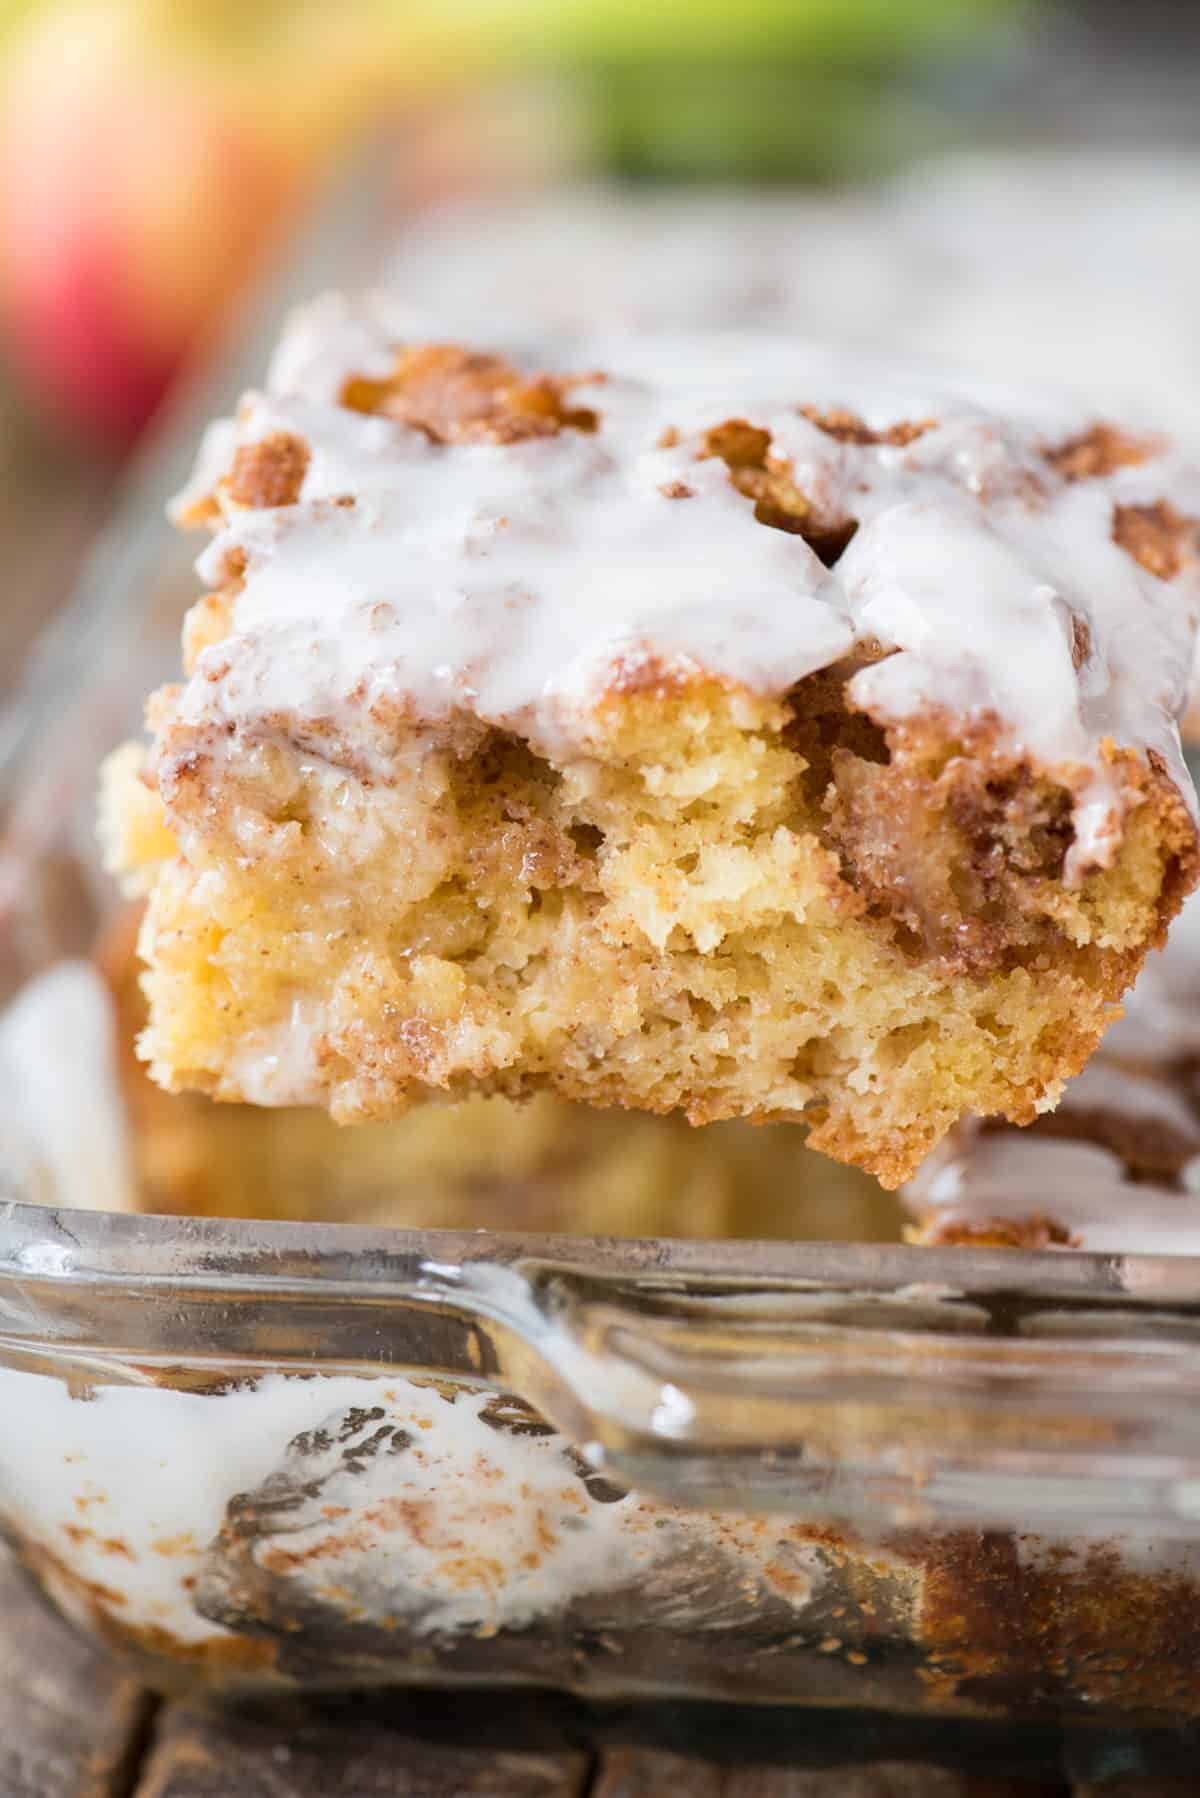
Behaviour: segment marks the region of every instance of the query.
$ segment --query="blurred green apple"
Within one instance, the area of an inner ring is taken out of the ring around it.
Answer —
[[[155,408],[183,358],[268,255],[340,139],[388,105],[533,68],[585,71],[583,93],[610,161],[634,165],[641,159],[673,172],[762,170],[773,158],[792,172],[806,172],[849,134],[861,142],[874,126],[879,84],[892,60],[950,41],[1005,10],[1004,0],[555,0],[40,0],[0,0],[0,315],[16,358],[69,419],[112,441],[130,440]]]
[[[935,56],[993,45],[998,22],[1030,9],[1030,0],[654,0],[447,0],[422,12],[424,25],[471,43],[474,55],[571,69],[578,78],[596,153],[611,169],[666,177],[822,179],[885,167],[899,155],[933,147],[945,129],[944,117],[921,94],[912,77]]]
[[[872,54],[907,48],[915,51],[962,34],[1012,8],[1005,0],[435,0],[419,5],[392,0],[390,15],[423,42],[455,43],[475,59],[482,54],[525,61],[702,57],[715,54],[755,55]]]

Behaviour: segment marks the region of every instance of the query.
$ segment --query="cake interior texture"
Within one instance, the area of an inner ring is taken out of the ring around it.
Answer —
[[[698,1133],[680,1119],[574,1105],[545,1092],[520,1103],[494,1096],[415,1108],[400,1118],[343,1131],[321,1109],[217,1104],[197,1093],[168,1094],[152,1082],[134,1047],[146,1014],[135,948],[141,908],[131,905],[111,921],[94,956],[112,1002],[119,1087],[131,1149],[136,1204],[146,1212],[365,1224],[384,1227],[566,1232],[584,1236],[897,1240],[901,1222],[900,1204],[869,1177],[806,1148],[802,1127],[784,1124],[766,1132],[734,1121]]]
[[[310,649],[309,636],[273,638],[254,583],[290,530],[320,530],[322,568],[352,567],[359,535],[374,528],[354,494],[307,497],[318,453],[279,401],[264,422],[243,411],[240,444],[189,511],[225,531],[205,565],[214,582],[185,629],[185,682],[151,703],[152,755],[131,747],[110,763],[102,810],[110,861],[151,895],[142,938],[150,1016],[141,1047],[161,1085],[263,1104],[322,1105],[341,1123],[394,1118],[420,1100],[537,1096],[686,1117],[692,1123],[801,1121],[811,1146],[897,1185],[966,1112],[1031,1121],[1082,1065],[1195,876],[1195,822],[1165,753],[1096,734],[1092,762],[1036,754],[986,705],[872,705],[896,671],[894,643],[830,623],[808,673],[756,683],[696,659],[629,642],[574,702],[567,732],[469,700],[471,665],[457,671],[459,699],[432,715],[403,685],[347,679],[338,703],[281,704],[272,671]],[[848,497],[896,468],[939,493],[957,479],[935,419],[866,424],[855,411],[796,403],[788,413],[842,472],[836,496],[779,450],[772,429],[731,416],[657,440],[683,474],[656,484],[666,514],[717,503],[818,583],[842,574],[873,533],[906,531],[899,505],[863,522]],[[604,387],[525,375],[495,357],[429,344],[396,351],[388,374],[344,378],[327,410],[348,440],[419,457],[453,489],[463,457],[568,454],[604,437]],[[1098,549],[1160,632],[1170,582],[1192,578],[1193,524],[1170,505],[1138,498],[1151,449],[1100,428],[1032,451],[1005,445],[1003,510],[1090,506],[1103,521]],[[1055,678],[1118,688],[1095,619],[1066,605],[1054,613]],[[1156,694],[1180,701],[1192,642],[1181,626],[1177,656],[1155,663]],[[1081,819],[1098,781],[1108,796],[1099,842],[1085,842]],[[303,629],[336,661],[339,625],[304,612]],[[392,630],[397,614],[355,602],[354,631]],[[954,489],[950,533],[981,502]]]

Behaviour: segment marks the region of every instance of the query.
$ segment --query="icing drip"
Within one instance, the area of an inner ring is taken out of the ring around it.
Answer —
[[[999,1219],[1017,1224],[1034,1215],[1051,1218],[1069,1233],[1074,1248],[1097,1253],[1200,1255],[1200,1180],[1185,1179],[1183,1190],[1131,1182],[1118,1155],[1096,1144],[1081,1140],[1051,1140],[1009,1129],[958,1144],[949,1152],[939,1150],[906,1191],[906,1204],[921,1217],[934,1211],[939,1227],[979,1227]],[[1191,1164],[1200,1173],[1200,1160]]]

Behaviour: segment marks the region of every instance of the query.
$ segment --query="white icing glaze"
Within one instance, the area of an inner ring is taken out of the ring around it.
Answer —
[[[17,1541],[46,1549],[77,1579],[116,1594],[111,1614],[119,1626],[162,1629],[184,1644],[219,1640],[229,1632],[202,1609],[205,1586],[231,1565],[217,1535],[240,1499],[268,1482],[295,1491],[297,1501],[254,1553],[272,1576],[307,1588],[309,1602],[425,1638],[524,1627],[582,1596],[636,1585],[664,1563],[713,1551],[732,1558],[728,1583],[750,1606],[774,1595],[802,1612],[821,1581],[821,1558],[813,1545],[786,1540],[768,1520],[687,1513],[630,1494],[607,1503],[592,1500],[561,1436],[496,1429],[481,1414],[495,1393],[461,1388],[452,1401],[435,1389],[397,1377],[265,1376],[253,1385],[207,1395],[146,1385],[97,1385],[84,1402],[56,1379],[0,1367],[0,1404],[6,1423],[0,1462],[0,1517]],[[347,1442],[383,1432],[384,1450],[347,1464]],[[357,1430],[346,1418],[367,1413]]]
[[[483,290],[492,316],[579,330],[600,322],[646,328],[743,325],[783,329],[972,368],[994,379],[1058,384],[1123,417],[1150,419],[1193,442],[1200,438],[1200,254],[1195,233],[1179,226],[1200,209],[1200,156],[1188,149],[987,149],[919,162],[892,182],[837,194],[655,190],[577,184],[547,193],[440,208],[406,228],[387,270],[386,283],[398,293],[421,294],[429,310],[449,323],[475,318]],[[813,243],[820,244],[819,279],[813,279]]]
[[[240,444],[289,430],[309,442],[313,454],[299,505],[233,516],[199,564],[215,583],[232,551],[247,560],[231,637],[205,652],[179,703],[172,750],[215,725],[251,737],[333,723],[344,752],[384,779],[398,758],[397,711],[417,726],[463,711],[525,734],[552,755],[588,743],[590,702],[619,666],[652,656],[678,669],[704,669],[757,692],[778,693],[868,639],[899,651],[855,677],[854,699],[882,722],[901,722],[940,707],[969,720],[996,720],[1009,746],[1063,772],[1077,790],[1075,867],[1106,860],[1119,829],[1114,787],[1100,755],[1103,741],[1160,754],[1191,803],[1173,718],[1182,703],[1200,587],[1189,572],[1168,585],[1143,571],[1110,537],[1114,504],[1200,500],[1196,476],[1165,455],[1102,479],[1064,484],[1040,452],[1083,431],[1090,420],[1065,403],[984,389],[771,338],[726,336],[577,340],[524,363],[608,373],[573,390],[571,402],[599,412],[600,430],[512,444],[437,445],[409,426],[340,409],[334,400],[348,375],[386,373],[401,342],[438,341],[443,329],[384,296],[320,301],[294,321],[274,361],[268,396],[250,396],[235,429]],[[802,538],[761,525],[717,458],[696,459],[708,429],[737,417],[765,430],[822,516],[858,519],[859,531],[835,569],[827,570]],[[800,415],[799,406],[856,411],[873,428],[933,418],[937,424],[906,447],[843,444]],[[1092,652],[1077,675],[1071,657],[1072,615],[1085,621]],[[204,483],[234,443],[228,431],[209,439],[202,458]],[[520,347],[487,339],[476,338],[521,360]],[[691,497],[667,498],[670,483],[684,483]]]
[[[97,971],[84,961],[67,960],[30,982],[0,1017],[0,1083],[3,1089],[3,1140],[6,1163],[17,1174],[19,1198],[75,1208],[117,1211],[134,1209],[134,1186],[128,1130],[116,1069],[117,1029],[112,999]]]
[[[936,1152],[904,1191],[905,1204],[920,1218],[935,1214],[938,1225],[977,1225],[990,1219],[1018,1222],[1035,1214],[1052,1219],[1066,1228],[1079,1249],[1099,1253],[1175,1255],[1200,1255],[1200,1192],[1181,1192],[1130,1181],[1118,1156],[1095,1143],[1038,1136],[1014,1129],[957,1139]]]

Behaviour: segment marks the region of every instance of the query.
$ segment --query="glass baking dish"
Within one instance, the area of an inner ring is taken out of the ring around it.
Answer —
[[[774,1704],[849,1705],[945,1715],[1175,1723],[1200,1713],[1200,1321],[1196,1267],[1002,1251],[518,1237],[60,1212],[8,1201],[0,1209],[0,1520],[20,1556],[69,1617],[130,1658],[151,1684],[236,1693],[270,1686],[525,1681],[604,1698],[672,1694]]]
[[[352,1153],[312,1160],[302,1119],[285,1118],[265,1159],[244,1118],[220,1139],[230,1177],[271,1185],[265,1209],[312,1222],[138,1213],[146,1116],[133,1104],[95,954],[124,925],[93,845],[95,774],[100,757],[138,726],[141,696],[173,667],[193,552],[161,523],[162,501],[184,474],[201,425],[253,377],[286,300],[370,268],[375,199],[361,180],[335,205],[219,369],[151,446],[73,606],[45,643],[0,741],[0,1530],[53,1601],[159,1687],[236,1695],[270,1687],[521,1681],[605,1698],[668,1694],[778,1705],[851,1706],[943,1716],[1174,1724],[1200,1716],[1200,1261],[787,1240],[789,1219],[851,1218],[866,1239],[895,1216],[809,1158],[744,1164],[750,1202],[696,1224],[689,1192],[601,1210],[613,1235],[540,1234],[529,1219],[571,1211],[494,1166],[486,1205],[434,1206],[429,1161],[371,1159],[388,1218],[516,1221],[517,1233],[318,1221]],[[155,1115],[154,1142],[177,1156],[227,1129],[213,1109]],[[1053,1195],[1029,1192],[1029,1210],[1053,1211]]]

